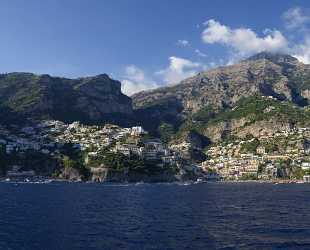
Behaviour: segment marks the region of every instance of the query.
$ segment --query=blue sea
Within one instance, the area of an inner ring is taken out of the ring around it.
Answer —
[[[285,184],[231,183],[167,184],[127,184],[55,183],[44,184],[26,183],[0,183],[0,249],[33,250],[91,249],[95,250],[110,249],[130,249],[134,250],[145,249],[228,249],[310,249],[310,185],[302,184]]]

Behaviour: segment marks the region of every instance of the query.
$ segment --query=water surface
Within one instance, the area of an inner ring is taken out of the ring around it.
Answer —
[[[302,184],[282,184],[278,185],[268,184],[242,183],[211,183],[191,185],[169,184],[112,185],[77,183],[26,184],[0,183],[0,249],[32,249],[52,250],[73,249],[174,249],[310,249],[310,185]]]

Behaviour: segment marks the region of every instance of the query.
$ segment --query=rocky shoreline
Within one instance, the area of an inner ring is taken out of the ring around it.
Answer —
[[[171,178],[162,179],[157,176],[141,179],[137,179],[131,178],[133,179],[116,178],[116,176],[103,181],[92,180],[70,179],[57,178],[53,178],[42,176],[37,176],[29,178],[6,178],[4,177],[0,178],[0,182],[15,183],[15,182],[22,183],[91,183],[114,184],[140,184],[144,183],[148,184],[157,183],[178,183],[189,184],[210,183],[233,184],[245,184],[249,183],[262,184],[275,184],[273,185],[282,184],[307,184],[310,183],[305,181],[299,180],[275,180],[277,179],[271,180],[219,180],[217,181],[213,180],[193,179]]]

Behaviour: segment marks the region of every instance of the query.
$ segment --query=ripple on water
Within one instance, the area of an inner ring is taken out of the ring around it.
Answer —
[[[310,185],[279,185],[247,183],[230,184],[226,183],[202,183],[198,185],[177,183],[161,184],[107,184],[77,183],[50,183],[42,185],[31,183],[24,184],[0,183],[0,249],[101,249],[286,249],[310,249],[310,218],[308,210],[310,203],[309,195],[310,191]]]

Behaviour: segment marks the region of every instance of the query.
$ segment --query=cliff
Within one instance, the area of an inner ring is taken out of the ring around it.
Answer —
[[[132,115],[132,106],[131,99],[121,92],[121,83],[110,78],[105,74],[93,77],[89,77],[73,79],[54,77],[47,75],[37,75],[29,73],[11,73],[0,75],[0,108],[13,116],[26,118],[35,120],[46,119],[52,119],[70,122],[77,120],[87,123],[93,123],[105,121],[116,117]]]
[[[308,125],[310,119],[306,110],[310,100],[310,65],[303,64],[290,55],[277,54],[262,52],[236,64],[228,66],[220,67],[203,72],[182,81],[176,85],[139,93],[132,95],[135,111],[144,122],[146,128],[156,133],[163,121],[175,127],[177,137],[189,131],[194,130],[205,136],[212,141],[217,141],[233,135],[242,137],[249,133],[255,136],[272,132],[296,125]],[[267,110],[270,105],[272,110]]]
[[[219,109],[227,107],[231,107],[242,97],[247,97],[255,94],[259,94],[267,96],[272,96],[279,100],[288,100],[303,107],[308,104],[310,81],[310,65],[306,65],[300,62],[294,57],[287,55],[274,54],[263,52],[234,65],[216,68],[200,73],[193,77],[184,80],[177,85],[158,89],[150,91],[137,93],[132,97],[135,108],[139,109],[174,101],[182,106],[184,114],[193,113],[208,105]]]

